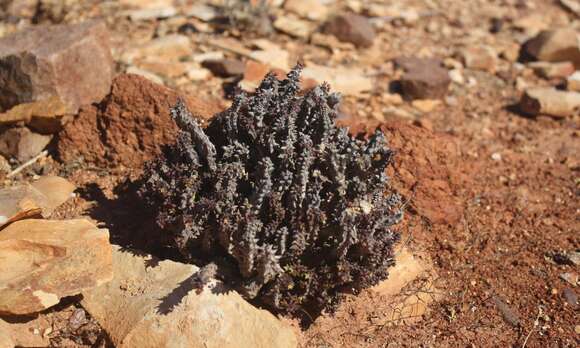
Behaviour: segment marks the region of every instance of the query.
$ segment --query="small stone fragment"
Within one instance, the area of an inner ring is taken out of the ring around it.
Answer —
[[[154,39],[144,44],[131,48],[122,55],[122,60],[128,63],[132,63],[137,60],[141,60],[153,57],[158,61],[162,61],[168,63],[172,61],[177,61],[182,57],[191,55],[191,44],[190,40],[187,36],[178,34],[166,35],[166,36]]]
[[[558,62],[554,63],[546,62],[533,62],[528,65],[538,76],[546,79],[565,78],[573,74],[575,70],[574,65],[570,62]]]
[[[50,307],[58,303],[62,297],[76,295],[86,290],[110,281],[112,277],[112,257],[108,230],[99,229],[87,220],[50,221],[46,220],[30,219],[15,222],[3,229],[0,236],[0,313],[5,314],[20,315],[34,313]]]
[[[31,183],[30,185],[39,192],[46,197],[46,205],[43,210],[43,217],[49,217],[53,210],[71,198],[76,187],[76,186],[66,179],[56,176],[44,176],[39,179]]]
[[[284,9],[285,9],[301,17],[316,21],[325,19],[328,15],[328,6],[323,4],[323,2],[319,0],[288,0],[284,2]]]
[[[193,66],[187,70],[187,76],[190,80],[195,81],[200,81],[205,80],[211,77],[211,72],[207,69],[199,67]]]
[[[243,78],[240,83],[240,87],[244,90],[248,91],[252,91],[257,88],[259,84],[265,76],[271,69],[269,65],[254,61],[250,60],[246,62],[245,67]]]
[[[506,60],[513,63],[516,62],[520,54],[520,45],[516,43],[514,43],[506,47],[501,51],[500,56]]]
[[[576,265],[576,266],[580,265],[580,252],[578,251],[569,251],[567,252],[559,252],[553,253],[550,255],[553,260],[559,265],[572,265],[572,266]]]
[[[30,185],[26,184],[21,186],[7,187],[0,190],[0,227],[17,220],[41,215],[42,211],[48,207],[48,198]]]
[[[152,72],[142,69],[139,68],[135,66],[131,66],[126,69],[126,74],[128,74],[137,75],[146,79],[156,84],[164,86],[164,81],[162,77]]]
[[[282,32],[291,36],[304,39],[308,38],[312,30],[310,22],[303,20],[290,17],[280,17],[275,20],[273,24],[274,28]]]
[[[423,99],[419,99],[412,102],[412,106],[423,113],[427,113],[432,111],[437,107],[442,104],[442,100]]]
[[[484,70],[492,73],[496,71],[497,57],[497,53],[492,47],[488,46],[471,46],[464,49],[460,54],[464,64],[468,68],[478,70]]]
[[[407,62],[407,71],[402,77],[400,81],[403,95],[407,99],[442,99],[446,94],[451,80],[448,71],[439,65],[434,64],[434,60],[424,60],[422,65],[420,61]]]
[[[565,301],[571,306],[575,309],[578,305],[578,297],[574,290],[568,287],[563,290],[563,296]]]
[[[204,4],[195,4],[186,8],[184,12],[185,16],[193,17],[202,21],[207,22],[211,21],[217,18],[219,14],[215,8]]]
[[[11,166],[9,162],[3,157],[5,156],[0,155],[0,179],[4,174],[8,174],[11,170]]]
[[[364,92],[371,90],[373,86],[372,81],[361,69],[341,67],[334,68],[311,64],[303,69],[302,77],[305,79],[312,79],[319,83],[327,82],[331,85],[333,90],[345,95],[358,95]]]
[[[180,346],[193,348],[212,347],[279,347],[288,348],[297,346],[296,338],[292,330],[267,311],[258,309],[246,302],[234,291],[227,291],[216,295],[209,289],[205,291],[193,291],[194,281],[198,275],[198,266],[182,264],[167,260],[159,262],[156,267],[147,269],[146,265],[150,257],[137,256],[133,253],[120,250],[114,246],[113,257],[114,277],[112,281],[97,288],[85,292],[81,304],[100,324],[107,332],[116,347],[123,348],[129,347],[152,348]],[[212,280],[206,287],[223,286]]]
[[[136,63],[139,68],[145,71],[150,72],[158,76],[166,78],[176,78],[185,75],[189,67],[188,63],[179,61],[175,62],[167,62],[159,60],[153,59],[148,59]]]
[[[218,60],[206,60],[202,62],[202,66],[209,70],[216,76],[223,77],[240,76],[244,74],[246,65],[242,61],[234,59],[222,59]]]
[[[551,88],[539,87],[527,89],[523,95],[520,102],[520,108],[522,112],[533,116],[541,114],[548,115],[559,118],[562,118],[574,115],[580,110],[580,93],[569,91],[562,91]]]
[[[432,296],[426,292],[418,291],[412,294],[404,294],[403,288],[419,277],[425,276],[431,267],[423,260],[415,256],[408,249],[404,248],[397,252],[395,265],[389,271],[389,277],[371,288],[372,291],[391,299],[398,299],[393,304],[393,308],[383,314],[385,320],[391,321],[400,320],[405,323],[411,323],[420,320],[422,315],[427,311],[428,305],[439,297],[438,295]],[[428,279],[430,283],[432,279]],[[432,278],[431,275],[427,277]]]
[[[129,11],[127,14],[132,21],[138,21],[147,20],[160,19],[172,17],[177,14],[177,9],[172,6],[166,6],[164,7],[157,7],[147,8]]]
[[[35,102],[54,97],[58,97],[67,107],[67,112],[73,114],[77,112],[80,106],[98,102],[108,93],[114,72],[114,65],[109,46],[109,36],[104,22],[88,21],[77,24],[50,26],[36,26],[0,39],[0,82],[0,111],[5,111],[19,104]]]
[[[348,13],[350,14],[340,14],[332,18],[326,22],[323,28],[323,32],[329,34],[333,35],[341,41],[353,43],[357,47],[366,48],[372,46],[376,36],[375,30],[370,23],[367,18],[359,15]]]
[[[533,38],[527,41],[524,46],[525,53],[539,61],[556,62],[568,61],[573,63],[576,68],[580,68],[580,50],[578,40],[578,35],[575,29],[568,28],[563,29],[549,30],[543,31]]]
[[[574,73],[567,78],[567,89],[570,91],[580,92],[580,71],[575,71]]]
[[[10,128],[0,133],[0,154],[8,158],[16,158],[20,163],[32,158],[42,151],[48,144],[52,138],[52,136],[35,133],[26,127],[16,127],[14,128]]]
[[[580,3],[576,0],[559,0],[560,4],[566,9],[575,14],[578,16],[580,16]]]
[[[573,286],[577,286],[579,279],[579,277],[577,273],[575,272],[568,272],[560,274],[560,278],[568,283]]]
[[[460,85],[462,85],[466,82],[461,70],[459,69],[453,69],[448,72],[448,73],[451,80],[456,83]]]
[[[514,326],[518,326],[520,322],[520,318],[519,314],[506,303],[501,299],[497,296],[493,296],[492,300],[501,314],[505,321]]]
[[[263,64],[265,64],[277,69],[288,70],[289,68],[289,52],[283,49],[279,48],[273,48],[265,50],[260,50],[252,51],[250,54],[251,59],[253,59]]]
[[[69,327],[73,330],[75,330],[86,323],[87,321],[86,315],[85,311],[81,308],[77,308],[73,313],[69,319]]]

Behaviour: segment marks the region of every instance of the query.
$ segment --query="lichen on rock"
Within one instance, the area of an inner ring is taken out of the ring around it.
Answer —
[[[350,137],[346,129],[337,127],[335,123],[340,95],[330,92],[329,85],[322,85],[302,94],[299,85],[301,67],[297,65],[282,82],[268,74],[253,96],[239,92],[230,108],[215,117],[206,129],[202,129],[183,104],[179,102],[172,110],[172,116],[180,129],[176,144],[165,147],[159,158],[149,163],[139,191],[140,196],[155,215],[157,223],[185,257],[191,259],[224,257],[234,265],[240,281],[239,289],[246,298],[258,300],[276,310],[294,313],[305,308],[330,309],[336,304],[339,292],[347,289],[357,291],[386,278],[393,261],[393,245],[400,237],[391,227],[401,221],[403,214],[400,196],[390,188],[385,169],[392,162],[394,153],[389,148],[382,132],[378,131],[367,140]]]

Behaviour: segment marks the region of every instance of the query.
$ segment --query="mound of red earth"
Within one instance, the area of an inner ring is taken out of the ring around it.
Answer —
[[[384,124],[372,123],[358,123],[346,120],[342,123],[350,128],[351,133],[356,134],[361,133],[372,134],[378,126],[384,132],[388,140],[389,146],[396,151],[394,164],[389,170],[389,174],[393,179],[393,186],[411,200],[410,209],[433,224],[454,225],[461,219],[464,209],[462,201],[458,197],[458,192],[463,185],[465,178],[461,170],[461,159],[458,144],[451,137],[444,134],[434,132],[425,128],[401,122],[389,122]]]
[[[170,108],[175,105],[178,98],[182,98],[195,116],[205,120],[223,109],[218,101],[208,101],[187,95],[182,95],[171,89],[154,83],[140,76],[129,74],[122,74],[114,79],[110,94],[99,104],[82,109],[74,120],[66,124],[58,139],[57,149],[60,159],[65,162],[82,161],[100,166],[138,168],[146,161],[158,154],[162,145],[172,142],[178,130],[170,116]]]

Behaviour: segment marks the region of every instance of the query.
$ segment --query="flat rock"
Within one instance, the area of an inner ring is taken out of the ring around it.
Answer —
[[[387,279],[382,281],[370,289],[374,292],[390,300],[392,305],[390,309],[382,314],[387,321],[398,322],[402,322],[408,324],[420,320],[422,315],[426,313],[429,304],[440,297],[435,290],[433,284],[434,276],[428,272],[432,271],[429,263],[415,255],[407,249],[404,248],[397,251],[395,259],[395,265],[389,269],[389,275]],[[415,281],[422,276],[428,277],[428,282],[422,285],[422,288],[405,294],[403,290]]]
[[[40,177],[40,179],[30,184],[26,184],[0,189],[0,228],[9,223],[19,220],[31,217],[40,216],[47,218],[52,214],[53,210],[65,202],[72,196],[75,186],[64,178],[54,176]]]
[[[376,36],[376,32],[366,17],[349,13],[347,14],[340,14],[330,19],[324,24],[323,29],[324,33],[333,35],[343,42],[349,42],[355,45],[355,46],[364,48],[372,46]]]
[[[134,10],[127,12],[127,14],[131,20],[136,21],[147,20],[160,19],[172,17],[177,14],[177,9],[172,6],[163,6],[159,7],[153,7],[145,8]]]
[[[317,21],[325,19],[328,15],[328,6],[323,4],[323,1],[317,0],[288,0],[284,2],[284,9],[285,9],[303,18],[308,18],[306,19]]]
[[[0,124],[11,124],[19,122],[23,122],[28,124],[39,132],[44,134],[49,133],[55,133],[61,130],[63,116],[67,113],[68,107],[57,95],[46,99],[33,102],[20,104],[3,113],[0,113]]]
[[[33,313],[49,308],[58,303],[62,297],[76,295],[86,290],[104,284],[112,279],[112,257],[108,230],[99,229],[87,220],[79,220],[57,221],[31,219],[14,222],[0,232],[0,293],[0,313],[4,314],[21,315]]]
[[[220,286],[214,282],[199,292],[189,287],[190,280],[199,270],[196,266],[177,263],[169,260],[161,261],[153,268],[146,268],[153,258],[140,256],[114,247],[113,256],[114,279],[109,283],[94,289],[84,292],[84,297],[81,304],[100,324],[108,333],[115,346],[120,348],[205,347],[297,347],[297,341],[292,329],[281,322],[267,311],[258,309],[245,302],[235,291],[222,291],[218,294],[213,292]]]
[[[273,23],[274,28],[282,32],[291,36],[304,39],[308,38],[313,28],[310,22],[301,19],[290,17],[283,16],[276,19]]]
[[[578,34],[575,29],[567,28],[562,29],[548,30],[542,31],[536,36],[526,42],[524,46],[525,52],[530,56],[540,61],[555,62],[568,61],[573,63],[576,68],[580,68],[580,50],[578,38]]]
[[[362,69],[356,68],[339,67],[335,68],[311,64],[303,69],[302,77],[305,79],[311,79],[319,83],[328,82],[331,86],[333,91],[339,92],[345,95],[358,95],[364,92],[369,91],[373,88],[373,84],[371,78],[367,76]]]
[[[127,6],[133,8],[145,9],[165,7],[173,5],[174,0],[118,0],[119,4],[123,6]]]
[[[8,158],[16,158],[20,163],[32,158],[41,152],[48,144],[51,140],[53,136],[35,133],[26,127],[13,127],[15,128],[10,128],[0,133],[0,154]]]
[[[203,4],[194,4],[189,6],[184,10],[184,14],[187,16],[193,17],[202,21],[207,22],[211,21],[215,19],[219,16],[219,12],[214,7]]]
[[[137,63],[138,67],[144,70],[165,78],[176,78],[185,75],[191,63],[178,61],[174,62],[166,62],[161,60],[151,59],[147,59]]]
[[[249,54],[250,58],[259,62],[263,64],[266,64],[274,68],[285,70],[287,70],[290,68],[289,63],[289,52],[281,48],[277,47],[273,47],[263,50],[257,50],[253,51]]]
[[[552,116],[558,118],[563,118],[577,114],[580,109],[580,93],[578,92],[557,90],[554,88],[542,87],[533,88],[527,89],[520,100],[520,110],[526,114],[533,116],[539,115],[540,114]]]
[[[447,70],[437,63],[439,61],[432,59],[408,58],[404,60],[399,60],[396,64],[405,68],[406,72],[402,77],[400,81],[402,91],[405,98],[410,100],[417,99],[443,99],[447,93],[451,79]]]
[[[131,47],[123,53],[121,58],[124,62],[128,63],[153,57],[158,61],[164,61],[168,64],[172,61],[178,61],[179,58],[191,55],[192,51],[191,42],[187,36],[178,34],[171,34],[151,40],[143,44]]]
[[[79,24],[48,26],[36,26],[0,39],[0,100],[0,111],[6,111],[19,104],[35,102],[53,97],[57,97],[66,104],[68,113],[76,113],[81,105],[86,105],[99,101],[108,93],[114,72],[114,65],[109,46],[109,35],[104,22],[88,21]]]

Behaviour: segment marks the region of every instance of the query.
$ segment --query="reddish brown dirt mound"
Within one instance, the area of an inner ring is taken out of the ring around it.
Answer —
[[[218,100],[210,103],[191,96],[184,96],[173,90],[151,82],[137,75],[122,74],[113,81],[112,90],[101,104],[83,109],[75,119],[66,125],[60,135],[57,146],[59,157],[65,162],[80,160],[102,166],[123,166],[136,169],[159,152],[161,145],[166,144],[174,139],[177,129],[170,116],[169,110],[176,102],[179,97],[183,98],[194,115],[205,120],[221,110]]]
[[[457,144],[451,137],[419,127],[400,122],[393,122],[380,125],[376,123],[353,124],[346,120],[344,124],[350,126],[351,132],[358,133],[362,132],[370,133],[379,126],[386,135],[389,144],[396,152],[395,164],[388,174],[396,179],[393,182],[397,189],[407,197],[412,197],[411,206],[420,216],[427,219],[430,223],[455,225],[460,219],[464,209],[462,204],[457,197],[456,192],[464,178],[460,170],[460,152]],[[415,193],[410,192],[414,189]]]
[[[426,129],[402,123],[389,123],[381,126],[389,141],[389,145],[397,151],[397,155],[392,175],[397,178],[396,183],[401,182],[399,189],[404,193],[415,185],[415,194],[411,205],[419,214],[433,223],[454,225],[460,220],[463,213],[463,205],[456,196],[456,191],[461,185],[463,178],[460,171],[460,152],[457,144],[452,138],[442,134],[435,133]]]

